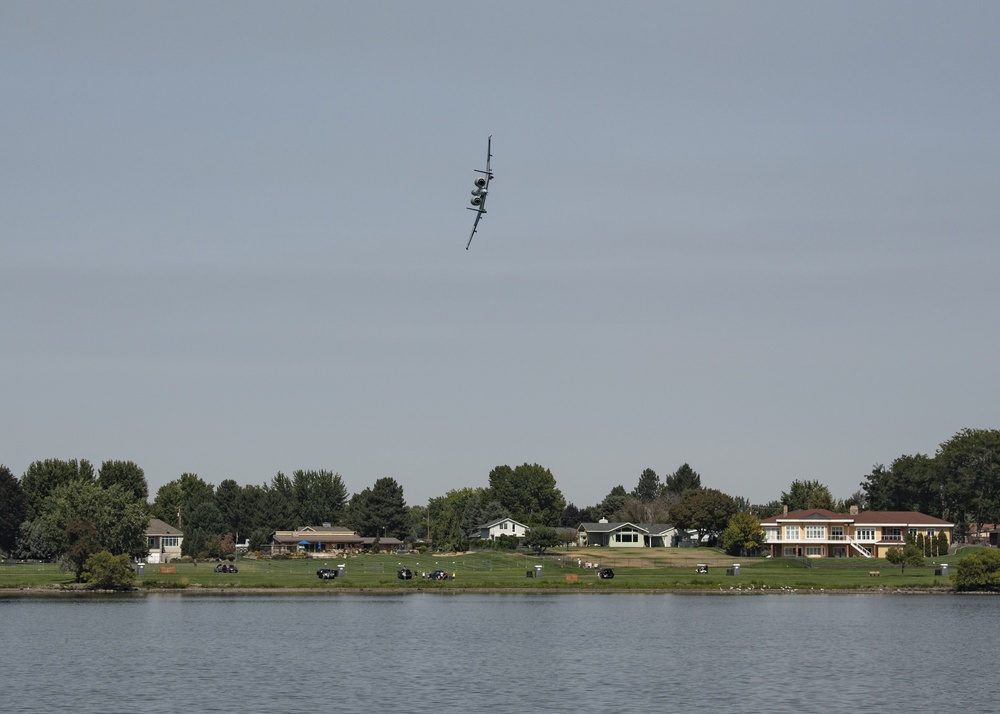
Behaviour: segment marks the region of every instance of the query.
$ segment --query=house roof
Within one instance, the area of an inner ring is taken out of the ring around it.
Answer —
[[[291,531],[276,531],[272,537],[273,541],[280,544],[296,544],[304,540],[310,543],[361,543],[362,539],[352,530],[341,527],[314,527],[308,526]]]
[[[674,527],[668,524],[638,524],[630,522],[601,522],[597,523],[581,523],[577,530],[583,530],[590,533],[606,532],[608,533],[623,529],[627,526],[644,533],[658,535],[674,529]]]
[[[157,518],[150,518],[146,532],[146,536],[184,536],[182,531]]]
[[[886,525],[931,525],[952,526],[950,522],[925,514],[913,511],[864,511],[853,517],[856,524]]]
[[[856,525],[888,525],[892,526],[929,525],[952,526],[953,524],[935,517],[915,511],[862,511],[857,514],[839,513],[824,509],[798,509],[785,514],[780,514],[760,520],[761,526],[807,521],[832,521],[842,523],[852,523]]]
[[[488,529],[505,522],[510,522],[523,528],[529,528],[525,525],[509,517],[503,517],[505,518],[500,518],[485,524],[478,526],[478,529]]]

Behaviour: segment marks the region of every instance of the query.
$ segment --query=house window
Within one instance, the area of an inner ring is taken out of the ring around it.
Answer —
[[[507,524],[508,523],[504,522],[500,524],[500,529],[503,530],[507,530]]]
[[[161,539],[162,547],[178,547],[178,537],[164,537]]]
[[[157,547],[156,542],[157,536],[147,536],[147,547],[152,549]]]
[[[831,526],[831,534],[830,536],[831,540],[844,540],[844,526]]]
[[[934,537],[936,534],[935,529],[931,528],[928,528],[926,532],[927,537]]]
[[[806,556],[823,556],[823,547],[819,546],[810,546],[805,548],[805,552]]]
[[[799,539],[800,535],[800,530],[799,526],[795,525],[785,525],[785,540],[795,540]]]
[[[883,527],[883,540],[888,541],[902,541],[901,528],[895,527]]]
[[[764,529],[766,536],[766,541],[775,541],[780,539],[780,529],[772,527],[769,527]]]
[[[785,547],[783,551],[785,557],[796,557],[797,551],[795,547]]]
[[[858,528],[856,531],[856,536],[857,540],[868,541],[875,541],[875,532],[874,528]]]
[[[638,543],[638,533],[634,532],[620,532],[615,534],[615,541],[621,543]]]
[[[825,537],[825,526],[808,525],[805,530],[806,530],[806,539],[821,539]]]

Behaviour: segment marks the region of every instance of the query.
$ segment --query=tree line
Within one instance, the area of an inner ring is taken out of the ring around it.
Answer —
[[[19,479],[0,465],[0,552],[22,558],[62,558],[81,577],[87,557],[99,551],[139,558],[146,553],[145,529],[151,516],[182,529],[184,553],[193,557],[224,557],[233,553],[237,541],[248,541],[253,550],[266,543],[274,531],[327,523],[346,526],[367,537],[395,537],[405,541],[432,543],[435,548],[463,550],[477,534],[481,525],[507,516],[531,527],[528,545],[539,549],[573,541],[579,523],[606,520],[650,524],[668,524],[737,553],[750,553],[764,544],[760,520],[785,509],[820,508],[841,512],[854,505],[871,510],[917,510],[955,523],[958,540],[984,523],[1000,523],[1000,430],[965,429],[941,445],[935,455],[902,455],[887,466],[876,464],[855,493],[845,499],[836,499],[827,486],[815,480],[795,479],[779,498],[761,505],[702,485],[701,476],[686,462],[662,479],[652,468],[643,469],[631,491],[617,484],[600,503],[580,508],[566,501],[550,470],[538,464],[499,465],[489,473],[487,486],[459,488],[430,499],[427,505],[407,505],[402,486],[389,476],[350,496],[340,474],[325,470],[297,470],[288,475],[280,472],[263,485],[241,485],[229,478],[216,486],[189,472],[160,487],[150,503],[144,470],[132,461],[104,461],[96,471],[89,461],[51,459],[33,462]],[[492,546],[515,547],[518,541],[503,539]]]

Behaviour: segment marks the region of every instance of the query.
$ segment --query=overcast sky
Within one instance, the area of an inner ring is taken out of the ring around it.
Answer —
[[[843,499],[873,467],[904,454],[929,453],[964,427],[997,428],[1000,283],[1000,4],[992,2],[528,2],[62,3],[1,1],[0,6],[0,428],[0,459],[17,475],[41,458],[131,459],[144,468],[152,492],[185,472],[257,485],[300,468],[338,471],[352,494],[389,475],[401,484],[411,505],[465,486],[485,486],[494,466],[537,462],[551,470],[568,501],[593,506],[618,483],[631,490],[646,467],[665,477],[686,461],[706,485],[759,503],[778,498],[794,479],[818,479]],[[465,249],[474,214],[464,209],[492,133],[494,178],[486,214],[469,251]]]

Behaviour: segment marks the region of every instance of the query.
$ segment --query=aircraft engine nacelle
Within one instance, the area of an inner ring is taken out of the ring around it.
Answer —
[[[474,195],[469,202],[474,206],[478,206],[482,204],[483,197],[480,195]]]
[[[485,177],[480,177],[475,180],[475,185],[480,188],[482,188],[486,186],[487,181]]]

